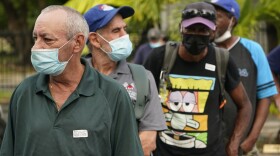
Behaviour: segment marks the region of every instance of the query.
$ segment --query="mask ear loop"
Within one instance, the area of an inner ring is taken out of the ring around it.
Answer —
[[[98,33],[96,31],[96,34],[100,37],[110,45],[109,41],[108,41],[102,36]],[[111,52],[108,52],[101,47],[100,48],[103,52],[107,54]]]
[[[65,46],[67,44],[73,39],[74,39],[75,35],[76,36],[75,34],[72,38],[65,43],[59,48],[58,49],[58,54],[60,51],[59,50]],[[64,62],[69,62],[72,57],[73,57],[73,52],[71,56],[67,61]],[[60,63],[59,59],[58,60]],[[58,58],[58,55],[57,56]]]
[[[59,50],[65,46],[67,44],[73,39],[75,39],[73,38],[77,35],[75,35],[65,43],[59,48],[58,47]]]
[[[95,33],[105,41],[108,43],[110,42],[108,41],[102,36],[98,33],[97,32]]]
[[[232,18],[231,16],[230,22],[228,26],[227,30],[231,31],[232,29],[233,16]]]

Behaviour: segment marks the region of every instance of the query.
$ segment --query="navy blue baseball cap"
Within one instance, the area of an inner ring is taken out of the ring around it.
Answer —
[[[238,20],[240,16],[240,8],[238,4],[235,0],[211,0],[209,3],[219,7],[230,13]]]
[[[123,18],[126,18],[132,16],[134,13],[134,9],[128,6],[124,6],[117,8],[115,8],[109,5],[104,4],[100,4],[95,6],[89,10],[84,14],[84,17],[88,23],[90,32],[95,32],[99,29],[103,27],[109,23],[116,14],[120,14]]]

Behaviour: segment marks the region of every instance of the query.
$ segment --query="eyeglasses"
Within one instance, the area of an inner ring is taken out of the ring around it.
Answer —
[[[214,21],[216,19],[216,15],[214,11],[210,10],[200,9],[202,10],[194,9],[187,9],[183,11],[182,14],[182,19],[189,19],[195,17],[201,17]]]

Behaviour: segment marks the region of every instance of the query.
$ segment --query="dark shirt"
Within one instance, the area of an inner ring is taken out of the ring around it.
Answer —
[[[239,73],[241,80],[252,105],[251,121],[248,126],[248,129],[245,135],[247,137],[253,126],[253,121],[254,123],[255,116],[257,109],[258,100],[269,97],[277,93],[275,85],[272,76],[265,54],[261,46],[257,43],[251,40],[244,38],[239,38],[235,44],[229,49],[230,55],[236,63]],[[234,129],[237,112],[237,108],[232,99],[227,94],[227,103],[224,110],[224,117],[226,132],[226,141],[230,138]]]
[[[280,46],[279,46],[275,48],[268,54],[267,58],[271,69],[275,74],[280,75]]]
[[[137,50],[135,54],[135,56],[133,61],[136,65],[137,64],[143,65],[147,57],[149,56],[153,49],[149,44],[150,43],[146,43],[142,45],[137,49]]]
[[[16,88],[11,99],[10,109],[7,126],[0,154],[2,156],[11,156],[15,155],[26,156],[117,156],[142,156],[143,154],[140,141],[138,135],[136,122],[130,98],[125,89],[113,80],[100,74],[93,69],[82,58],[82,62],[85,66],[85,70],[82,78],[78,86],[63,105],[60,111],[58,111],[49,90],[48,85],[49,75],[37,74],[26,79]]]
[[[214,48],[209,46],[207,55],[199,62],[187,62],[180,58],[178,54],[172,69],[169,75],[169,78],[172,85],[167,90],[167,94],[161,94],[163,111],[165,114],[166,123],[169,129],[159,133],[157,137],[157,148],[154,154],[156,156],[183,156],[187,155],[196,156],[225,156],[225,146],[223,142],[221,109],[219,109],[220,103],[220,90],[216,68],[216,60]],[[147,60],[144,66],[153,73],[158,85],[159,83],[159,76],[163,62],[165,47],[161,47],[153,51]],[[228,92],[237,87],[240,81],[237,69],[231,57],[230,56],[227,68],[225,86],[225,88]]]

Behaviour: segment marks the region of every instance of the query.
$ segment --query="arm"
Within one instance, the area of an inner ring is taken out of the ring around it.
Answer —
[[[140,131],[139,134],[139,136],[142,146],[144,152],[144,156],[150,156],[152,151],[154,151],[156,148],[156,139],[157,131]]]
[[[147,102],[145,106],[145,110],[143,116],[140,120],[139,125],[139,135],[144,153],[145,156],[150,156],[152,151],[154,151],[156,147],[156,139],[157,131],[161,131],[162,130],[167,129],[164,116],[158,95],[154,78],[150,71],[146,71],[149,81],[149,97]]]
[[[252,106],[244,88],[242,83],[241,82],[229,93],[231,97],[236,105],[238,110],[237,113],[238,113],[236,118],[235,127],[226,149],[227,153],[228,156],[235,156],[238,154],[238,150],[241,140],[245,133],[249,124],[251,114],[252,110]]]
[[[247,138],[242,142],[241,147],[244,152],[248,152],[251,151],[258,138],[258,137],[265,122],[269,112],[270,100],[269,98],[266,98],[259,100],[257,106],[255,117],[252,129],[249,134]]]
[[[116,107],[112,111],[112,117],[113,119],[111,129],[111,142],[112,156],[143,156],[143,151],[141,145],[140,140],[138,136],[138,131],[132,103],[128,94],[124,87],[121,87],[119,92],[120,93],[116,94],[116,98],[114,98]]]

